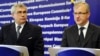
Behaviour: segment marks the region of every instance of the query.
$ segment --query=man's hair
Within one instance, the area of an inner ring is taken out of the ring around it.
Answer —
[[[15,12],[17,7],[22,8],[26,8],[27,9],[26,5],[25,5],[22,3],[15,3],[11,8],[11,14]]]
[[[83,2],[76,2],[78,3],[74,3],[74,10],[76,7],[76,9],[82,5],[85,5],[86,7],[86,11],[89,12],[90,12],[90,8],[88,4],[89,3]]]

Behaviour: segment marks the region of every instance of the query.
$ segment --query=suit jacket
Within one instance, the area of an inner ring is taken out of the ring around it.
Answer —
[[[17,45],[26,46],[28,48],[29,54],[31,56],[45,56],[43,54],[44,50],[43,46],[44,44],[43,43],[42,32],[41,27],[35,26],[37,25],[32,25],[27,22],[25,23],[27,24],[25,24],[21,33],[18,39],[17,40],[17,36],[15,28],[15,24],[14,23],[3,26],[0,32],[0,43],[2,44],[13,45]]]
[[[79,43],[78,39],[79,40],[78,28],[77,25],[72,26],[68,28],[66,28],[63,34],[63,37],[61,46],[64,47],[79,47],[92,48],[100,48],[100,27],[97,26],[92,24],[89,24],[87,31],[86,36],[83,42],[82,44],[81,42],[81,46],[77,43]]]

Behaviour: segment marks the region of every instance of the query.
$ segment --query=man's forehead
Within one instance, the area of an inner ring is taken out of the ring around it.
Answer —
[[[74,8],[74,11],[86,11],[87,10],[86,6],[80,6],[76,8]]]

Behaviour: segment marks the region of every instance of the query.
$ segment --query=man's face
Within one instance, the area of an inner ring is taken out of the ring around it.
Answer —
[[[74,19],[76,23],[77,24],[81,26],[85,25],[89,19],[90,13],[87,11],[86,6],[82,5],[76,8],[74,8]]]
[[[15,12],[13,13],[12,14],[13,17],[16,23],[20,24],[24,24],[27,20],[27,9],[23,7],[17,7]]]

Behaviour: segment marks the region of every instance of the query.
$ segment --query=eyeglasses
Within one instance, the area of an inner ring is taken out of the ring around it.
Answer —
[[[79,14],[77,15],[83,15],[89,13],[87,12],[81,12],[77,13],[79,12],[74,12],[75,15]]]

